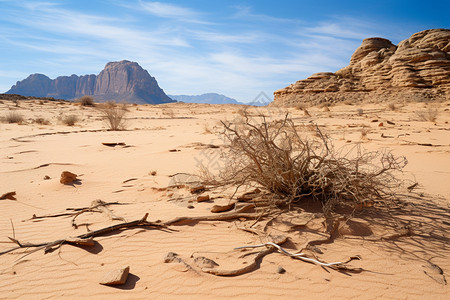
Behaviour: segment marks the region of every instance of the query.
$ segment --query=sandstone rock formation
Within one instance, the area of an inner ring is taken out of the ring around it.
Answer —
[[[346,100],[359,101],[381,98],[386,100],[395,99],[400,99],[421,101],[433,99],[450,99],[450,29],[432,29],[415,33],[409,38],[400,42],[398,46],[392,44],[389,40],[381,38],[370,38],[363,40],[362,44],[351,57],[349,66],[343,68],[334,73],[328,72],[314,74],[305,80],[301,80],[287,87],[274,92],[274,100],[273,105],[288,106],[293,106],[303,103],[317,104],[324,102],[338,102]]]
[[[157,81],[145,70],[135,62],[123,60],[119,62],[109,62],[98,76],[94,75],[89,75],[79,76],[75,75],[67,76],[60,76],[53,80],[42,74],[33,74],[24,80],[17,82],[6,94],[18,94],[26,96],[45,97],[51,97],[65,99],[74,99],[86,95],[90,95],[94,97],[96,101],[107,101],[112,100],[120,102],[123,101],[134,103],[150,103],[155,104],[162,103],[173,102],[158,85]]]

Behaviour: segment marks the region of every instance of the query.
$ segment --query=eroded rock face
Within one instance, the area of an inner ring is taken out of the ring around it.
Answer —
[[[113,97],[117,97],[129,102],[142,103],[142,101],[136,101],[136,99],[144,99],[151,98],[153,103],[161,103],[174,102],[159,87],[154,77],[150,76],[150,74],[136,63],[128,61],[123,61],[119,62],[109,62],[97,77],[94,93],[94,98],[101,100],[109,100]]]
[[[274,92],[274,105],[287,106],[293,106],[303,103],[317,104],[323,102],[339,102],[345,100],[361,101],[375,97],[396,98],[400,97],[413,100],[434,99],[448,99],[450,95],[450,29],[432,29],[416,33],[396,46],[386,39],[380,38],[366,38],[351,57],[349,66],[343,68],[334,73],[328,72],[314,74],[305,80],[301,80],[287,87]]]
[[[124,101],[134,103],[150,103],[155,104],[162,103],[173,102],[158,85],[157,81],[145,70],[135,62],[123,60],[119,62],[108,62],[99,75],[89,75],[79,76],[75,75],[67,76],[60,76],[53,80],[42,74],[34,74],[23,80],[16,83],[6,94],[18,94],[26,96],[45,97],[52,97],[70,100],[87,95],[93,96],[96,101],[115,101],[120,102]]]

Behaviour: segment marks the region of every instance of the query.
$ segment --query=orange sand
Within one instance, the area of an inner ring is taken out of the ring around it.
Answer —
[[[93,249],[64,245],[59,249],[46,254],[41,250],[26,256],[26,248],[0,256],[0,299],[56,298],[143,299],[207,298],[212,299],[238,298],[259,299],[375,298],[388,299],[449,299],[450,286],[437,282],[443,278],[427,261],[439,266],[447,277],[450,272],[450,124],[450,102],[437,104],[439,114],[436,122],[419,121],[415,112],[425,109],[425,103],[398,103],[395,111],[387,110],[387,104],[342,105],[331,107],[329,113],[320,108],[308,108],[311,118],[295,108],[250,108],[276,118],[289,110],[296,123],[315,121],[339,145],[360,143],[366,149],[390,148],[398,155],[405,155],[409,161],[404,178],[415,179],[419,184],[412,194],[411,216],[401,215],[405,225],[412,218],[423,223],[414,223],[413,235],[384,240],[379,238],[396,232],[386,219],[374,222],[368,216],[359,216],[341,228],[341,236],[332,243],[318,246],[323,253],[316,256],[325,261],[339,261],[358,254],[363,260],[350,262],[351,267],[364,268],[362,272],[348,275],[299,261],[277,253],[267,255],[255,271],[237,277],[220,277],[190,270],[177,263],[164,263],[163,259],[168,252],[175,252],[188,262],[191,255],[201,255],[216,260],[224,270],[241,267],[244,260],[237,257],[242,253],[232,248],[261,243],[255,235],[237,228],[254,222],[242,220],[223,222],[200,222],[194,225],[174,226],[175,231],[152,229],[132,229],[96,238],[97,244]],[[19,108],[9,101],[0,102],[0,118],[13,110],[25,116],[26,125],[0,123],[0,194],[16,191],[17,201],[0,199],[0,251],[15,247],[8,238],[13,236],[22,242],[48,242],[59,239],[119,223],[100,213],[85,213],[77,218],[78,230],[71,227],[71,217],[60,217],[29,221],[34,213],[38,216],[65,212],[67,208],[87,207],[94,199],[127,204],[108,207],[117,215],[128,221],[139,219],[148,211],[148,221],[167,220],[179,216],[209,215],[212,205],[227,203],[226,194],[215,191],[209,192],[213,198],[221,195],[225,198],[199,203],[188,203],[189,199],[173,200],[176,195],[156,190],[172,184],[170,175],[177,173],[197,173],[199,161],[213,169],[221,163],[217,156],[220,150],[201,147],[206,144],[222,145],[224,141],[214,133],[220,131],[219,120],[234,120],[244,106],[181,104],[129,106],[127,131],[108,132],[97,110],[68,103],[28,101],[19,101]],[[130,275],[126,284],[120,287],[103,286],[98,283],[106,272],[124,265],[130,265]],[[306,234],[282,222],[274,222],[272,232],[290,235],[289,251],[295,251]],[[73,185],[62,185],[59,181],[60,173],[65,170],[78,174],[81,181]],[[76,114],[82,119],[73,127],[64,126],[57,118],[61,115]],[[50,121],[52,125],[39,125],[32,122],[38,116]],[[124,142],[127,146],[106,147],[103,142]],[[276,272],[279,266],[287,270],[283,275]],[[361,137],[361,130],[367,130],[366,138]],[[436,146],[422,146],[417,143],[430,143]],[[363,114],[358,115],[357,108],[363,108]],[[173,148],[181,151],[169,152]]]

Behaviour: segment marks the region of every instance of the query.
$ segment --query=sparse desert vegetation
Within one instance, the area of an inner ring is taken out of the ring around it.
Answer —
[[[416,112],[416,116],[420,118],[418,119],[422,121],[436,122],[439,112],[438,108],[430,107],[428,107],[428,108],[420,110]]]
[[[390,102],[387,107],[388,107],[389,110],[394,111],[398,108],[397,107],[395,103],[394,102]]]
[[[118,104],[114,102],[107,102],[98,107],[100,112],[105,123],[106,123],[110,130],[114,131],[118,131],[126,129],[126,125],[127,121],[125,117],[128,111],[126,105],[127,104]]]
[[[68,126],[73,126],[79,121],[79,117],[76,115],[71,114],[69,115],[63,116],[62,119],[61,119],[64,124]]]
[[[15,123],[20,124],[24,122],[24,118],[22,114],[21,114],[17,112],[14,111],[7,113],[4,118],[5,122],[10,123]]]
[[[79,102],[81,106],[95,106],[94,99],[92,96],[88,96],[86,95],[82,97],[77,101]]]
[[[42,117],[38,117],[34,119],[33,122],[40,125],[49,125],[52,123],[49,120]]]
[[[360,116],[364,115],[364,110],[362,108],[358,108],[357,111],[358,116]]]

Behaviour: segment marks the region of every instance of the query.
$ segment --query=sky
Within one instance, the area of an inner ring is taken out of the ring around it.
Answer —
[[[153,76],[166,94],[176,95],[180,94],[195,95],[212,92],[222,94],[244,102],[251,102],[262,92],[272,97],[274,91],[318,72],[334,72],[347,65],[352,54],[364,38],[375,37],[384,37],[396,44],[419,31],[435,28],[450,28],[450,1],[383,0],[371,1],[322,1],[318,0],[276,1],[223,1],[203,0],[181,1],[107,0],[49,0],[45,1],[13,0],[0,0],[0,94],[10,89],[12,85],[34,73],[44,74],[53,79],[59,76],[98,74],[109,61],[129,60],[137,62]]]

